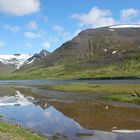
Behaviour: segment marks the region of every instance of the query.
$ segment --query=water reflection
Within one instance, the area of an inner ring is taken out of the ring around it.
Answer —
[[[22,94],[18,91],[16,91],[14,96],[5,96],[0,98],[0,107],[3,106],[25,106],[32,105],[32,103],[34,99],[33,97],[29,96],[25,98],[23,94]]]
[[[84,128],[91,129],[101,130],[108,131],[112,131],[112,129],[130,129],[130,130],[140,129],[140,109],[134,108],[121,107],[115,106],[110,106],[112,105],[107,106],[103,104],[94,103],[92,100],[88,100],[83,99],[79,100],[78,100],[72,104],[66,104],[58,102],[53,103],[53,106],[63,113],[67,116],[74,119],[76,121],[80,123]]]
[[[101,104],[95,103],[91,100],[83,99],[77,99],[72,102],[65,101],[54,99],[46,98],[38,94],[35,94],[31,92],[23,91],[13,91],[12,92],[10,88],[9,93],[0,91],[0,113],[4,117],[0,118],[2,120],[14,123],[17,123],[25,127],[33,130],[53,139],[57,138],[61,139],[80,140],[84,139],[89,140],[130,140],[139,140],[140,136],[139,131],[131,133],[130,134],[130,130],[139,130],[140,128],[140,109],[118,107],[110,106],[106,107],[105,105]],[[112,133],[111,131],[119,130],[119,132],[121,128],[126,134],[120,133]],[[129,132],[125,132],[128,128]],[[6,94],[1,94],[1,92]]]

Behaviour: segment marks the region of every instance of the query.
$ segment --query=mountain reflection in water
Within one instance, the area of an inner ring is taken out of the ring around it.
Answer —
[[[83,139],[90,140],[101,140],[99,139],[106,140],[118,140],[116,139],[122,140],[126,139],[127,140],[139,140],[140,136],[139,130],[140,128],[140,109],[136,108],[119,107],[111,106],[111,105],[106,108],[106,105],[93,102],[93,100],[85,99],[76,99],[72,102],[66,103],[65,101],[61,100],[47,98],[38,94],[30,93],[26,94],[19,91],[15,91],[8,94],[0,96],[0,114],[4,115],[0,120],[19,124],[26,128],[33,130],[44,135],[48,137],[54,137],[52,136],[58,137],[61,139],[79,140]],[[125,134],[121,133],[113,133],[114,129],[119,132],[125,132]]]
[[[0,98],[0,106],[24,106],[33,105],[31,101],[35,99],[34,98],[29,96],[25,98],[23,94],[22,94],[18,91],[17,90],[15,96],[5,96]]]

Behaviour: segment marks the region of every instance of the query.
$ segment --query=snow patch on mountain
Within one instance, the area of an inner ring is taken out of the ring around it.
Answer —
[[[17,69],[28,59],[33,55],[25,54],[15,54],[13,55],[0,55],[0,62],[4,63],[5,64],[15,65],[15,66]]]
[[[115,25],[108,27],[111,29],[124,28],[140,28],[140,24],[132,25],[128,24],[124,24],[122,25]],[[114,31],[113,29],[112,31]]]
[[[34,58],[30,61],[27,62],[27,64],[30,64],[34,62],[36,58],[37,57]]]
[[[20,67],[34,63],[36,61],[38,61],[46,58],[46,56],[47,56],[51,53],[47,51],[43,49],[43,50],[38,53],[33,54],[35,55],[27,54],[22,54],[6,55],[0,55],[0,62],[4,64],[11,65],[12,65],[16,68],[14,69],[20,69]]]
[[[22,66],[29,65],[35,62],[35,61],[39,61],[45,59],[46,57],[47,56],[51,53],[47,51],[43,49],[43,50],[38,53],[36,53],[30,57],[25,61],[22,63],[18,69]]]
[[[4,63],[2,64],[7,64],[4,60],[0,58],[0,62]]]

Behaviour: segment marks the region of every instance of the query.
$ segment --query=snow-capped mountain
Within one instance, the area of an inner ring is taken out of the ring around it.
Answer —
[[[4,68],[3,64],[7,64],[14,65],[16,69],[25,70],[42,68],[60,65],[72,65],[76,65],[92,67],[95,66],[100,66],[116,64],[121,64],[135,56],[137,60],[139,59],[140,45],[140,25],[126,25],[122,24],[124,25],[116,25],[110,26],[94,29],[89,29],[81,31],[78,35],[71,40],[68,41],[63,44],[53,52],[51,54],[47,51],[46,50],[42,50],[42,51],[33,55],[22,54],[8,55],[0,55],[0,68]]]
[[[6,55],[0,55],[0,61],[1,65],[8,65],[12,66],[11,65],[15,67],[15,69],[18,69],[22,66],[29,65],[35,62],[36,61],[41,60],[45,58],[50,54],[49,52],[43,49],[41,52],[37,53],[33,54],[35,55],[27,54],[22,54]]]
[[[36,53],[30,57],[25,61],[21,64],[23,65],[20,65],[20,67],[18,69],[21,67],[31,66],[35,63],[39,61],[43,60],[47,57],[49,56],[50,52],[47,51],[43,49],[43,50],[38,53]]]
[[[32,55],[26,54],[15,54],[13,55],[0,55],[0,62],[4,64],[10,65],[14,65],[16,69],[17,68],[18,69],[28,58],[32,57]]]
[[[47,57],[45,56],[47,56],[51,53],[43,49],[40,53],[36,53],[31,57],[27,59],[24,63],[25,64],[30,64],[37,60],[41,60],[45,58]]]

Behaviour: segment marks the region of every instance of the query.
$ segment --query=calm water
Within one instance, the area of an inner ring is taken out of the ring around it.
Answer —
[[[50,139],[55,139],[57,138],[61,140],[65,139],[72,140],[140,140],[140,107],[138,106],[130,108],[126,106],[112,105],[107,105],[103,103],[99,103],[98,101],[94,101],[91,96],[87,94],[58,92],[49,91],[45,90],[41,90],[34,86],[31,91],[26,91],[18,89],[12,88],[16,85],[4,85],[0,85],[0,114],[3,115],[0,120],[9,122],[19,124],[26,128],[27,128],[36,132],[42,134]]]
[[[102,84],[113,83],[115,84],[120,83],[125,84],[129,83],[127,84],[131,83],[133,84],[137,83],[135,84],[140,84],[140,79],[133,79],[129,80],[125,79],[127,80],[0,80],[0,84],[57,84],[61,83],[74,82],[83,82],[94,83],[98,84],[98,83]]]

